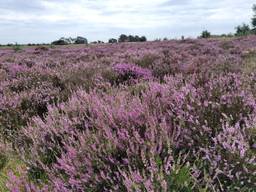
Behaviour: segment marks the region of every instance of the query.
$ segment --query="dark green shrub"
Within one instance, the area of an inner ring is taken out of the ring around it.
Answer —
[[[241,24],[243,25],[240,25],[236,27],[236,31],[235,35],[238,36],[245,36],[251,34],[251,31],[250,26],[246,24]]]
[[[200,37],[203,38],[210,38],[211,37],[211,33],[208,31],[206,30],[202,32]]]

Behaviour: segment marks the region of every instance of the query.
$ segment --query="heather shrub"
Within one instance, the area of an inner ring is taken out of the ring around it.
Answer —
[[[143,94],[148,88],[148,84],[144,82],[140,82],[142,83],[138,83],[134,85],[128,86],[128,88],[127,88],[130,93],[135,96],[140,96],[140,98]]]
[[[148,80],[152,78],[152,73],[149,69],[145,69],[140,67],[133,64],[116,64],[113,68],[114,70],[118,75],[117,81],[118,83],[131,82],[135,80],[141,79]]]
[[[138,59],[134,62],[139,66],[143,67],[144,68],[152,68],[153,65],[154,67],[154,63],[158,58],[158,56],[153,54],[145,54],[147,55],[143,55],[143,57],[139,59]]]
[[[154,77],[159,78],[157,79],[163,80],[164,76],[169,75],[173,75],[174,73],[175,70],[176,72],[176,68],[173,67],[169,64],[161,66],[157,63],[154,67],[153,69],[153,73]]]
[[[26,59],[21,59],[19,62],[20,65],[24,65],[29,68],[31,68],[36,65],[35,61],[34,60],[30,58],[31,59],[24,58]]]
[[[252,36],[224,41],[216,39],[203,39],[179,41],[174,40],[157,42],[98,45],[86,47],[56,47],[55,49],[41,50],[36,54],[34,49],[26,49],[22,52],[15,53],[11,50],[0,50],[0,76],[0,107],[0,129],[1,141],[10,144],[25,164],[24,170],[19,174],[9,175],[8,189],[16,191],[162,191],[255,191],[255,140],[256,78],[253,63],[256,38]]]
[[[243,88],[240,82],[239,76],[230,75],[224,78],[214,78],[199,87],[198,82],[201,79],[189,78],[187,81],[191,82],[187,84],[185,79],[177,77],[166,78],[167,87],[163,85],[155,85],[149,89],[152,89],[144,94],[146,94],[143,99],[148,99],[147,104],[152,108],[158,109],[161,105],[161,111],[171,115],[166,117],[170,121],[174,121],[176,128],[182,131],[178,136],[177,142],[183,143],[187,146],[191,146],[196,147],[198,144],[203,146],[208,143],[208,139],[218,132],[223,121],[229,121],[234,124],[237,122],[243,124],[243,120],[247,118],[255,112],[255,102],[251,93],[242,92],[241,94],[236,94],[238,90]],[[161,104],[154,105],[156,102],[156,97]],[[165,105],[171,102],[171,106]]]
[[[107,68],[103,70],[102,69],[101,75],[102,79],[107,82],[108,82],[112,85],[115,86],[117,84],[118,80],[118,74],[111,68]]]
[[[251,127],[245,130],[247,138],[246,138],[248,141],[249,147],[250,145],[251,152],[254,152],[255,154],[256,150],[255,152],[256,148],[256,141],[255,143],[256,139],[255,141],[256,137],[256,129],[255,127]]]
[[[59,93],[59,89],[49,89],[51,87],[39,90],[34,90],[29,93],[25,92],[18,95],[9,95],[8,97],[4,97],[1,103],[0,118],[0,132],[1,137],[5,140],[11,141],[15,141],[17,139],[17,135],[21,127],[25,126],[27,122],[31,117],[35,116],[39,116],[43,117],[47,110],[47,105],[50,103],[54,103],[56,98]]]
[[[0,134],[3,139],[9,141],[13,142],[17,140],[17,135],[21,127],[25,126],[27,122],[31,117],[36,116],[43,116],[47,111],[47,104],[54,104],[58,100],[62,87],[57,77],[52,76],[41,73],[31,73],[23,73],[19,74],[20,77],[12,80],[3,85],[3,94],[5,95],[1,97],[0,107],[1,105],[0,114]]]
[[[29,181],[27,175],[26,171],[25,171],[21,169],[19,171],[19,175],[17,176],[18,175],[13,172],[10,172],[8,176],[9,178],[9,179],[6,185],[9,190],[13,192],[16,191],[21,191],[38,192],[47,192],[49,191],[49,187],[45,186],[39,186]]]
[[[40,157],[49,155],[47,148],[55,151],[64,150],[58,160],[53,160],[54,165],[46,165],[51,167],[54,166],[55,172],[53,173],[47,168],[44,170],[49,171],[50,176],[53,180],[54,186],[59,190],[66,190],[70,189],[77,190],[89,190],[100,191],[103,187],[106,190],[130,190],[134,184],[135,191],[145,184],[147,189],[157,189],[166,188],[166,181],[157,175],[168,175],[163,169],[168,172],[169,160],[171,164],[172,157],[168,155],[171,149],[167,136],[164,129],[158,128],[156,122],[144,125],[142,124],[147,121],[140,120],[140,114],[136,115],[136,111],[135,106],[141,105],[138,100],[132,101],[132,106],[126,105],[120,108],[120,104],[124,102],[123,97],[118,97],[115,99],[123,101],[118,105],[109,105],[109,109],[104,107],[102,101],[98,102],[94,102],[95,97],[79,91],[67,106],[60,105],[63,112],[53,108],[46,119],[47,123],[41,122],[41,129],[45,129],[47,138],[46,149],[41,144],[45,137],[41,135],[41,137],[36,139],[32,138],[34,142],[33,151],[33,158],[37,153]],[[41,133],[38,129],[40,119],[35,119],[36,124],[28,130],[27,135]],[[60,125],[59,129],[53,132],[42,127],[47,126],[53,127],[53,126]],[[82,123],[77,122],[78,119],[71,116],[81,116]],[[66,117],[58,118],[58,112]],[[75,135],[67,134],[66,128],[70,129],[68,133],[74,133]],[[154,179],[147,182],[152,176],[153,173]],[[139,184],[136,178],[142,178]],[[108,101],[107,97],[105,101],[112,103],[113,100]],[[76,131],[81,131],[85,130],[81,133],[76,133]],[[78,178],[85,178],[80,182]],[[67,115],[71,121],[67,121]],[[65,122],[65,128],[61,125]],[[52,119],[56,122],[53,125]],[[122,110],[124,114],[119,114]],[[134,178],[135,174],[139,176]],[[81,110],[85,110],[85,114]],[[54,139],[58,136],[58,140]],[[69,167],[73,167],[70,171]],[[94,105],[89,107],[87,105]],[[147,152],[145,155],[143,151]]]
[[[63,89],[63,85],[60,80],[56,75],[47,73],[48,72],[37,72],[29,71],[27,72],[23,72],[15,79],[14,79],[8,83],[7,88],[11,90],[10,91],[17,93],[25,91],[27,91],[35,89],[39,89],[43,87],[57,87],[55,88]]]
[[[92,67],[86,66],[88,67],[75,68],[65,73],[63,77],[62,78],[62,82],[65,86],[66,89],[70,91],[75,90],[79,88],[82,88],[88,91],[92,89],[96,86],[97,82],[97,79],[100,78],[100,74],[102,70],[101,68],[97,67]]]
[[[180,168],[176,176],[155,168],[157,161],[162,162],[163,169],[169,165],[168,159],[175,156],[168,155],[168,151],[173,150],[178,151],[183,150],[187,151],[212,148],[215,143],[213,138],[218,137],[226,129],[221,125],[225,122],[242,130],[246,125],[246,121],[254,114],[255,101],[250,93],[242,92],[237,95],[237,90],[242,89],[239,75],[230,74],[226,77],[215,77],[199,85],[198,79],[194,77],[187,78],[182,76],[166,77],[164,85],[152,82],[141,92],[140,97],[131,93],[119,92],[113,95],[92,92],[88,94],[83,91],[78,91],[67,104],[62,104],[57,107],[50,108],[47,116],[43,119],[35,118],[30,126],[25,131],[25,135],[32,141],[31,150],[33,154],[29,162],[31,166],[37,167],[45,171],[58,190],[70,189],[79,190],[98,190],[103,188],[107,190],[127,190],[133,188],[141,191],[151,177],[151,188],[156,190],[165,189],[167,180],[158,176],[175,177],[174,180],[183,177],[188,180],[188,189],[193,179],[188,172],[189,168]],[[132,180],[134,174],[139,174],[141,185]],[[181,190],[184,186],[178,182],[171,184]],[[212,185],[217,186],[217,182],[213,181]],[[179,171],[184,175],[179,177]],[[52,172],[52,166],[56,172]],[[82,182],[80,178],[85,178]]]
[[[11,109],[7,111],[2,109],[0,115],[1,115],[0,118],[1,121],[0,126],[1,138],[3,141],[4,142],[8,141],[12,141],[13,138],[14,140],[17,135],[17,132],[21,127],[25,125],[25,123],[20,115],[18,111],[11,110]]]
[[[161,59],[155,62],[155,65],[153,65],[152,69],[154,77],[156,77],[161,80],[163,80],[163,77],[167,75],[173,75],[177,72],[178,72],[179,63],[178,62],[178,58],[181,56],[175,53],[171,53],[167,50],[163,50]]]
[[[242,71],[241,68],[242,61],[241,58],[236,55],[235,56],[231,55],[233,56],[225,57],[223,56],[219,57],[218,63],[211,69],[212,73],[220,74],[221,73],[227,74],[228,73],[238,73]]]
[[[88,92],[92,90],[96,90],[104,92],[108,92],[111,91],[111,86],[113,86],[117,85],[117,75],[113,70],[111,67],[107,67],[103,68],[98,66],[98,67],[97,67],[82,66],[78,68],[74,68],[70,71],[62,75],[60,75],[60,81],[62,86],[63,84],[63,89],[60,94],[59,97],[59,101],[66,101],[71,96],[73,91],[80,89],[86,90]]]
[[[7,73],[9,77],[14,78],[18,75],[21,74],[22,74],[22,73],[27,71],[27,67],[24,65],[14,64],[10,64],[6,66],[5,65]]]
[[[160,150],[159,154],[155,154],[154,150],[152,149],[145,153],[141,152],[141,155],[129,154],[127,158],[122,163],[120,158],[114,158],[110,151],[104,155],[111,155],[107,158],[103,156],[98,156],[98,158],[93,160],[93,165],[73,166],[76,165],[80,165],[81,159],[85,162],[91,162],[85,156],[87,152],[83,154],[77,154],[78,150],[73,148],[66,155],[60,159],[56,168],[68,177],[61,179],[57,179],[53,182],[57,190],[65,190],[69,189],[87,191],[111,191],[109,190],[118,191],[193,191],[198,190],[202,188],[197,184],[194,173],[191,166],[184,164],[183,160],[184,156],[182,155],[174,159],[171,151]],[[97,181],[91,180],[85,175],[94,174]],[[76,179],[77,178],[84,178],[84,183]],[[70,166],[75,168],[71,170],[67,168]],[[120,155],[124,155],[125,152],[119,153]],[[73,156],[71,160],[69,156]],[[164,153],[165,157],[162,160]],[[85,182],[87,179],[88,183]]]
[[[229,74],[224,77],[219,77],[209,82],[206,87],[206,91],[208,91],[208,101],[204,99],[204,105],[205,109],[208,114],[204,117],[210,117],[214,114],[218,114],[223,115],[230,119],[232,124],[234,124],[237,122],[243,121],[243,119],[248,118],[250,114],[254,114],[255,110],[255,103],[253,95],[250,91],[243,90],[242,77],[238,75]],[[214,123],[217,123],[215,119],[210,120],[206,119],[209,123],[213,123],[211,127],[219,127]],[[209,108],[212,108],[210,113],[208,112]],[[217,106],[214,106],[214,102],[215,104]]]
[[[248,128],[242,129],[238,124],[234,126],[224,125],[223,130],[217,136],[213,138],[213,145],[208,148],[203,149],[204,154],[205,153],[204,157],[209,164],[208,167],[208,172],[211,176],[213,184],[216,186],[216,190],[223,191],[253,191],[256,186],[255,174],[256,170],[256,165],[255,152],[247,138],[252,136],[245,133]]]

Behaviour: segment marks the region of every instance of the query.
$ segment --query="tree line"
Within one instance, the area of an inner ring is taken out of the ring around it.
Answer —
[[[133,35],[129,35],[121,34],[118,39],[112,38],[108,40],[108,43],[112,43],[131,42],[143,42],[147,41],[147,38],[144,36]],[[52,42],[53,45],[60,45],[77,44],[88,44],[88,40],[84,37],[78,36],[80,37],[74,38],[71,37],[67,38],[63,37],[57,40]],[[94,41],[90,43],[92,44],[100,44],[105,42],[99,40],[98,41]]]

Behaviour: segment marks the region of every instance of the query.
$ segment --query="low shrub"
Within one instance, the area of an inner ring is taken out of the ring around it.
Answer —
[[[168,186],[175,189],[193,191],[193,187],[200,188],[209,188],[209,181],[201,180],[209,174],[213,188],[220,190],[227,177],[223,177],[213,172],[219,169],[224,174],[221,165],[214,162],[214,158],[222,158],[218,161],[225,164],[226,160],[224,157],[231,157],[232,150],[243,158],[248,151],[248,136],[243,135],[243,130],[247,128],[255,112],[255,101],[250,92],[244,91],[238,94],[237,90],[243,89],[240,75],[229,74],[225,77],[214,77],[203,83],[193,75],[189,78],[181,76],[171,77],[166,77],[164,84],[155,83],[151,82],[139,96],[127,92],[121,91],[112,94],[80,91],[74,93],[69,102],[48,109],[48,115],[44,118],[36,117],[24,131],[25,136],[31,141],[30,147],[24,150],[34,152],[24,158],[31,167],[35,167],[46,174],[56,190],[89,190],[96,191],[107,190],[132,191],[143,190],[168,191]],[[189,154],[189,160],[190,164],[175,168],[174,159],[183,151]],[[248,168],[251,167],[251,172],[242,172],[247,175],[242,178],[253,180],[253,159],[247,159]],[[193,166],[198,155],[206,167],[207,173],[202,172],[199,168]],[[220,144],[227,148],[223,141],[240,142],[237,144],[229,143],[229,150],[218,153]],[[236,160],[232,157],[229,165],[224,167],[227,175],[232,169],[231,162]],[[235,178],[229,177],[231,183],[225,183],[226,189],[231,189]],[[232,175],[239,174],[239,170],[234,169]],[[186,180],[186,185],[181,184],[183,179]],[[191,176],[195,171],[198,175]]]
[[[118,83],[121,83],[129,81],[137,80],[141,79],[148,80],[152,78],[152,74],[151,70],[143,68],[140,67],[133,64],[115,64],[117,65],[113,66],[114,71],[118,74],[118,78],[117,79]]]

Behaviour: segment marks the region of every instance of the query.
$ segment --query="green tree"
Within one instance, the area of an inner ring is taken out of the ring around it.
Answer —
[[[252,30],[255,35],[256,33],[256,4],[253,5],[253,10],[254,14],[252,18],[252,25],[253,29]]]
[[[249,25],[243,23],[243,24],[236,27],[236,31],[235,35],[238,36],[243,36],[251,34],[251,30]]]
[[[131,42],[135,42],[135,37],[131,35],[128,36],[128,41]]]
[[[117,39],[111,38],[111,40],[110,38],[108,42],[111,43],[117,43]]]
[[[211,37],[211,33],[209,31],[205,30],[203,32],[202,30],[201,37],[202,38],[210,38]]]
[[[118,40],[118,42],[127,42],[128,40],[128,39],[127,35],[123,34],[121,34]]]
[[[88,40],[86,38],[79,36],[77,38],[73,40],[75,44],[88,44]]]
[[[140,37],[140,41],[143,42],[147,41],[147,38],[145,36],[141,36],[143,37]]]

